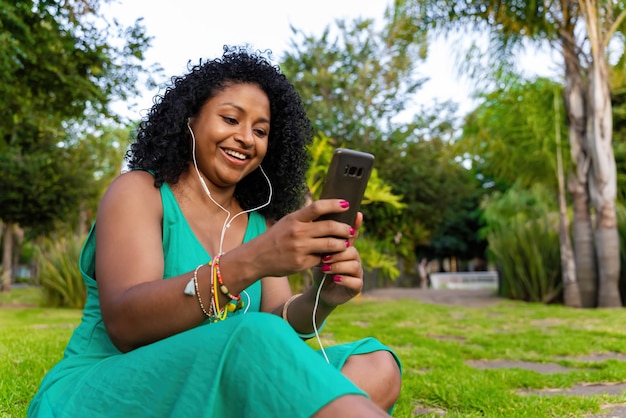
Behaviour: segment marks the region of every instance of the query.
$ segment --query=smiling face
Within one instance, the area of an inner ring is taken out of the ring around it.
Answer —
[[[267,95],[255,84],[231,84],[205,103],[197,116],[191,119],[190,124],[196,140],[196,157],[199,170],[214,186],[222,188],[234,187],[238,182],[260,165],[267,151],[270,123],[270,104]]]

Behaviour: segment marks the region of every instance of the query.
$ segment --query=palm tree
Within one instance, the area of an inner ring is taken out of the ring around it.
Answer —
[[[498,61],[506,61],[529,42],[540,45],[548,45],[563,57],[564,96],[572,161],[575,165],[575,172],[569,178],[568,187],[572,196],[574,213],[574,243],[576,263],[576,274],[583,307],[621,307],[618,285],[620,265],[615,203],[616,199],[616,171],[612,145],[612,114],[609,86],[608,44],[621,27],[626,16],[626,2],[586,0],[575,1],[467,0],[396,0],[392,11],[398,21],[404,23],[409,15],[416,25],[427,26],[448,33],[471,27],[487,32],[490,37],[490,45],[498,52],[488,56],[500,67]],[[595,237],[590,206],[595,210]]]

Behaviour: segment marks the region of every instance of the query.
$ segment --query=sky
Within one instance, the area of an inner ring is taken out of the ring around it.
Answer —
[[[185,74],[188,61],[196,63],[201,59],[217,57],[221,55],[223,45],[247,43],[257,49],[271,49],[278,61],[288,48],[292,36],[290,25],[308,34],[317,35],[338,19],[372,18],[382,24],[385,8],[394,0],[319,0],[304,2],[289,0],[230,0],[226,1],[202,0],[117,0],[116,4],[103,4],[102,12],[117,19],[129,25],[142,16],[148,35],[153,37],[152,46],[146,53],[147,64],[158,63],[163,68],[166,82],[171,76]],[[473,105],[468,82],[459,78],[455,68],[452,47],[439,40],[430,50],[427,62],[418,68],[420,76],[429,79],[416,96],[416,105],[427,105],[435,100],[441,101],[452,100],[460,104],[460,113],[469,111]],[[152,104],[152,99],[160,91],[145,89],[135,103],[120,103],[113,108],[132,119],[139,119]]]

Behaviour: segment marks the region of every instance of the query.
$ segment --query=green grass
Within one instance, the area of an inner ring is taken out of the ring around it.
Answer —
[[[30,286],[32,287],[18,287],[9,292],[0,292],[0,307],[9,307],[32,306],[38,306],[42,300],[43,292],[41,288]]]
[[[394,417],[412,417],[416,407],[447,411],[446,417],[581,417],[599,411],[601,405],[626,402],[626,395],[616,396],[601,395],[580,397],[563,395],[551,396],[523,394],[523,390],[570,387],[582,383],[626,381],[626,362],[614,360],[595,362],[583,361],[579,356],[606,353],[626,353],[626,310],[575,310],[557,306],[508,302],[485,308],[470,308],[423,304],[415,300],[393,301],[373,301],[363,298],[337,310],[322,333],[322,341],[325,346],[371,336],[376,337],[393,348],[402,360],[404,371],[402,392],[394,413]],[[61,357],[64,346],[76,324],[80,321],[81,311],[74,310],[11,307],[0,310],[0,416],[24,417],[29,400],[43,376]],[[522,369],[476,369],[466,363],[477,359],[523,361],[539,363],[554,363],[573,369],[564,373],[544,374]],[[17,289],[10,293],[19,293],[23,289]]]
[[[82,311],[76,310],[11,307],[0,306],[0,314],[0,417],[24,417],[30,400],[44,375],[62,356],[65,344],[71,335],[74,327],[79,323]],[[10,293],[18,293],[22,291],[16,289]],[[13,306],[22,304],[13,303]]]

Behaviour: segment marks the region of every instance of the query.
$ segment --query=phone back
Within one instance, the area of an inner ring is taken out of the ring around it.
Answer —
[[[320,219],[333,219],[351,225],[353,225],[372,171],[374,162],[374,156],[368,153],[344,148],[338,148],[335,151],[322,188],[320,199],[335,198],[347,200],[350,204],[350,209],[346,212],[329,215],[321,217]]]

